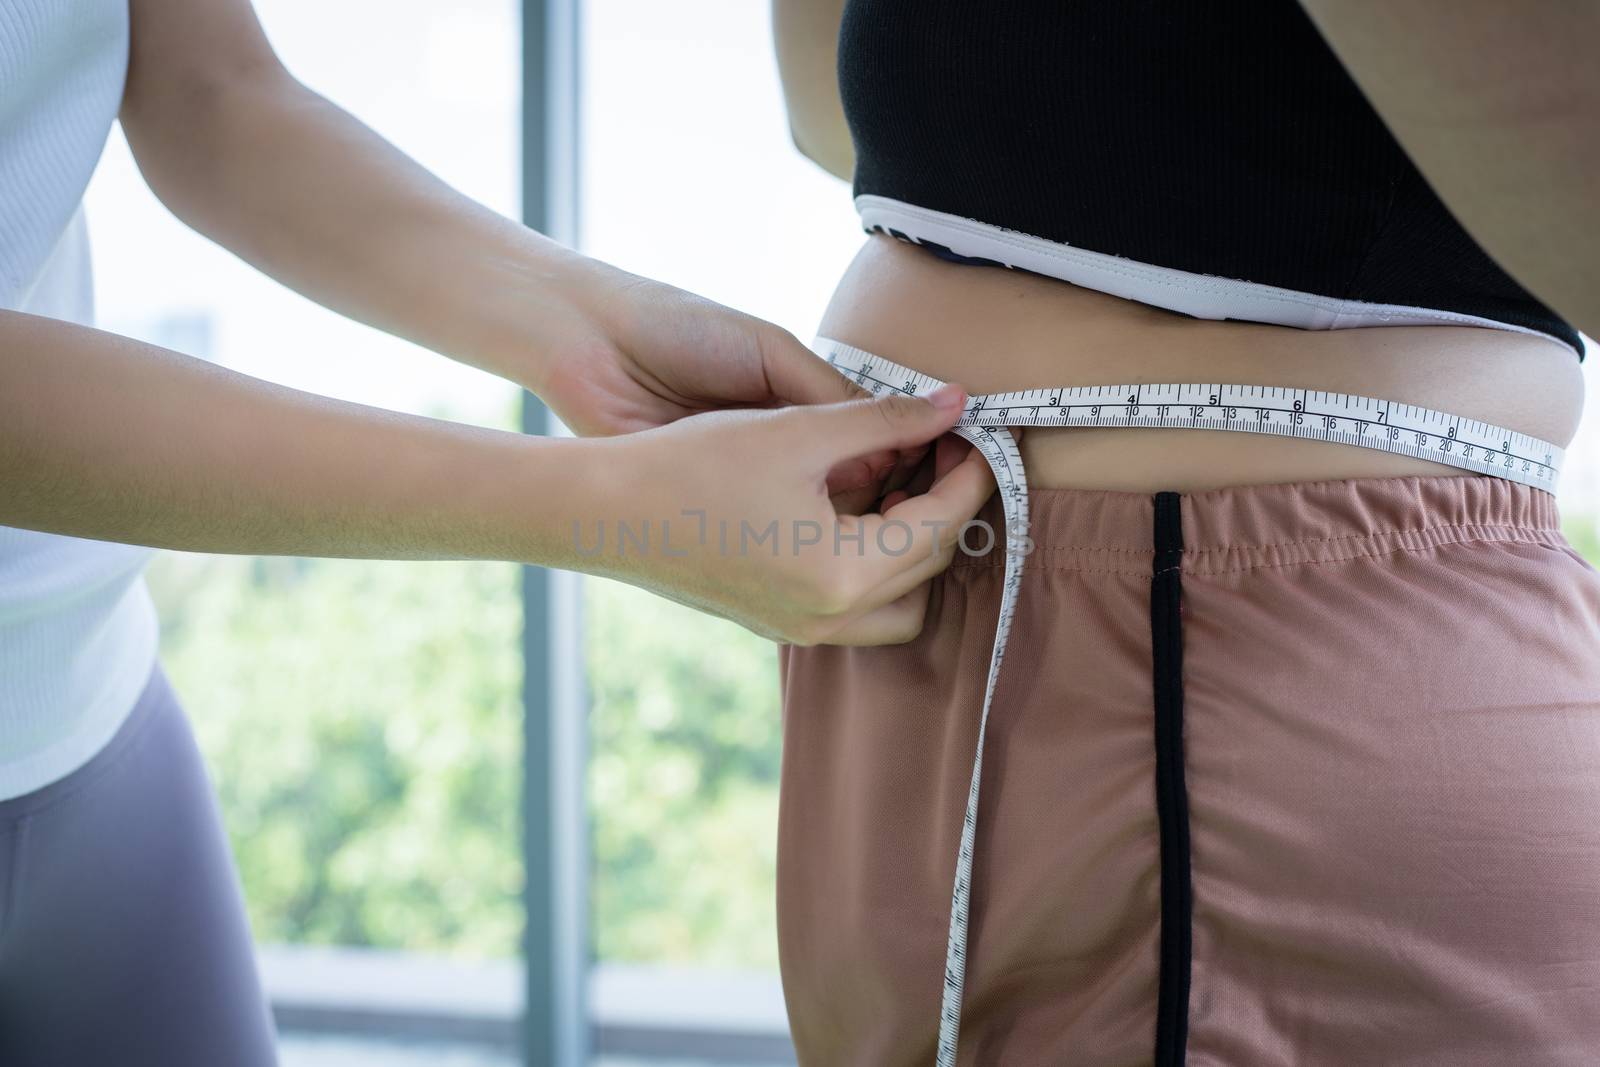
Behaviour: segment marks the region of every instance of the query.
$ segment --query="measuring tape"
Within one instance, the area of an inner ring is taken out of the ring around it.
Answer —
[[[975,834],[986,726],[1010,630],[1028,544],[1028,491],[1024,467],[1010,426],[1074,426],[1200,428],[1265,433],[1343,443],[1408,455],[1509,479],[1553,492],[1563,457],[1563,449],[1533,437],[1476,420],[1384,399],[1288,387],[1215,384],[1143,384],[1036,389],[971,396],[954,432],[977,447],[993,471],[1003,505],[1007,546],[1000,611],[989,665],[957,861],[947,945],[936,1067],[955,1066],[963,989]],[[943,385],[942,381],[836,340],[818,336],[812,348],[842,374],[875,395],[925,396]]]

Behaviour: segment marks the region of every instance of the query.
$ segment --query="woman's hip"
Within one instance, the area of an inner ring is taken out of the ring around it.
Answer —
[[[1033,493],[1033,543],[987,732],[975,849],[961,1049],[1026,1062],[1090,1048],[1076,1063],[1190,1062],[1194,1063],[1489,1062],[1528,1047],[1548,1049],[1543,1063],[1576,1063],[1600,1049],[1585,994],[1600,978],[1600,575],[1564,541],[1551,494],[1490,476],[1454,475],[1279,483],[1171,495],[1076,489]],[[905,647],[785,649],[785,743],[780,838],[780,941],[797,1047],[820,1062],[917,1062],[935,1034],[951,892],[1000,584],[998,557],[962,557],[935,586],[926,632]]]
[[[0,802],[0,989],[0,1063],[120,1063],[188,1067],[224,1063],[265,1067],[275,1062],[273,1023],[258,979],[242,897],[209,779],[182,709],[159,666],[116,736],[82,767],[34,792]]]

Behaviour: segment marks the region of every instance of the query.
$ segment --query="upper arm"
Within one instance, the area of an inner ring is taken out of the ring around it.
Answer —
[[[1404,4],[1367,0],[1301,0],[1319,30],[1431,186],[1463,226],[1518,282],[1580,329],[1593,335],[1600,323],[1600,248],[1590,236],[1600,229],[1600,200],[1593,174],[1600,168],[1600,70],[1590,57],[1600,33],[1600,8],[1592,4],[1509,5],[1492,0],[1409,0]]]
[[[237,80],[284,73],[248,0],[129,0],[131,37],[128,75],[123,104],[123,119],[139,122],[152,118],[173,100],[213,92]]]
[[[845,0],[772,0],[772,22],[777,58],[792,138],[801,152],[829,172],[849,182],[854,174],[854,152],[840,97],[837,76],[837,44]]]
[[[184,165],[185,149],[205,139],[204,122],[215,115],[226,91],[242,85],[289,79],[268,41],[249,0],[130,0],[130,43],[129,66],[120,117],[131,148],[148,179],[155,185],[159,172]]]

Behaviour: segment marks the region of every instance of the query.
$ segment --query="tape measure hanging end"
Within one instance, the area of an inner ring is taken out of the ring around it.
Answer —
[[[1004,538],[996,540],[1005,550],[1004,583],[977,734],[972,772],[954,876],[935,1067],[955,1067],[965,975],[974,854],[986,729],[1015,609],[1028,544],[1029,517],[1026,473],[1014,435],[1003,426],[978,424],[984,399],[977,396],[953,432],[969,442],[983,455],[995,477],[1003,508]],[[818,338],[813,345],[839,372],[875,396],[898,394],[923,397],[945,383],[829,338]]]

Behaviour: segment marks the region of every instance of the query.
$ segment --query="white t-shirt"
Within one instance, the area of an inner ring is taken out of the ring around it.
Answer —
[[[92,757],[116,732],[145,686],[154,664],[158,632],[155,614],[141,576],[149,549],[0,527],[0,800],[25,794],[66,775]],[[0,0],[0,307],[90,325],[93,321],[93,293],[82,197],[120,105],[129,56],[127,0]]]

